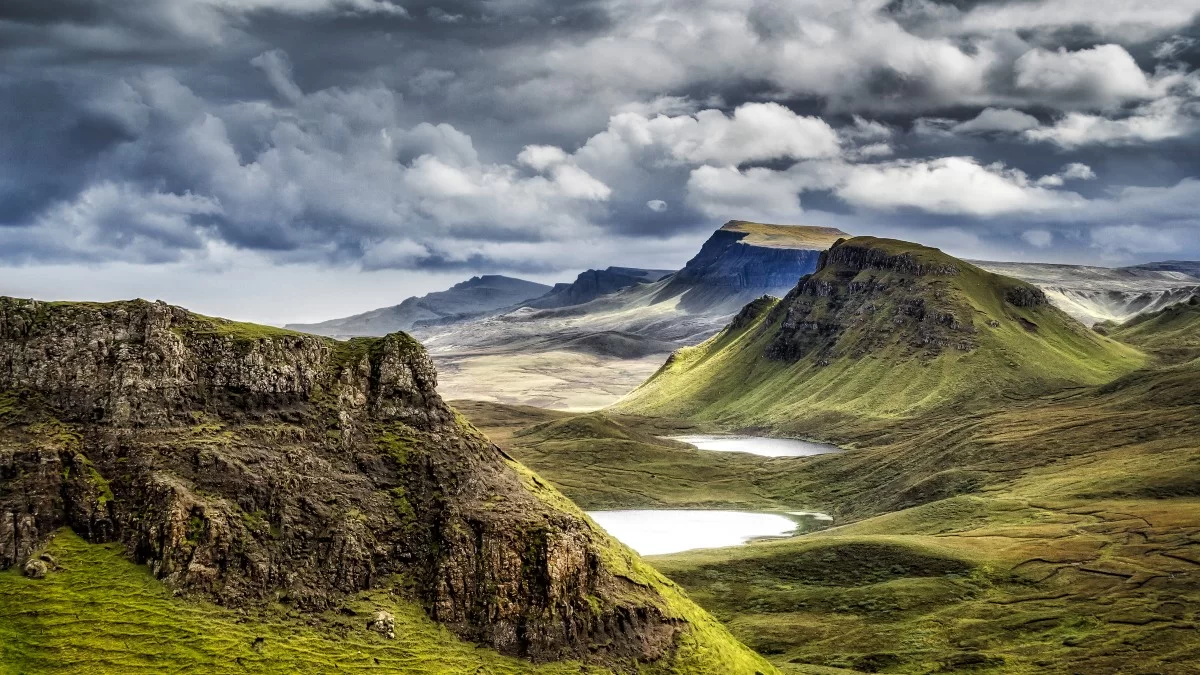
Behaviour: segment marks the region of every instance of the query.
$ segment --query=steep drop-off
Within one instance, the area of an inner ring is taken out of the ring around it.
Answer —
[[[201,316],[161,303],[47,303],[0,298],[0,568],[28,566],[63,527],[91,542],[119,542],[129,556],[179,595],[250,609],[275,600],[311,613],[336,608],[356,592],[383,588],[417,603],[461,638],[537,661],[575,659],[624,670],[646,662],[661,670],[720,672],[724,661],[752,673],[760,663],[662,578],[596,528],[570,503],[488,441],[437,397],[434,366],[420,345],[404,334],[346,342]]]
[[[652,378],[615,407],[623,412],[700,417],[736,426],[762,425],[791,430],[821,426],[829,436],[834,422],[905,416],[946,406],[965,406],[1003,396],[1023,396],[1061,386],[1100,383],[1135,367],[1143,359],[1138,352],[1089,331],[1050,305],[1044,293],[1027,283],[990,273],[931,248],[894,240],[860,237],[840,242],[823,254],[817,271],[801,280],[780,302],[765,297],[745,307],[725,330],[700,346],[677,351]]]

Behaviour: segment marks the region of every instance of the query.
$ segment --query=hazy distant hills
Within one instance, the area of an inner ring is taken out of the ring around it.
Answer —
[[[544,295],[552,289],[547,285],[500,275],[482,275],[459,283],[447,290],[409,298],[397,305],[342,318],[311,324],[289,324],[286,328],[333,337],[381,336],[396,331],[410,331],[417,325],[479,316]]]
[[[573,283],[557,283],[549,293],[522,304],[525,306],[540,309],[547,309],[584,304],[602,296],[630,287],[655,282],[674,273],[674,270],[651,270],[623,267],[609,267],[603,270],[590,269],[580,274]]]
[[[519,349],[534,350],[589,348],[594,342],[578,340],[583,336],[601,333],[625,336],[621,342],[634,354],[663,352],[698,341],[719,330],[744,304],[764,294],[783,294],[802,276],[815,270],[820,253],[845,233],[835,229],[772,225],[733,221],[716,231],[682,270],[664,276],[662,271],[610,269],[600,273],[586,272],[574,283],[517,309],[482,320],[446,326],[417,326],[417,335],[435,354]],[[602,283],[625,286],[606,294],[600,293]],[[614,340],[606,342],[605,353],[610,355]],[[586,301],[566,305],[572,297]]]
[[[294,329],[336,337],[375,336],[398,330],[408,331],[425,344],[439,365],[443,390],[450,396],[526,403],[548,407],[593,407],[610,403],[648,377],[671,351],[699,343],[721,330],[745,305],[764,295],[784,297],[802,277],[816,271],[822,252],[851,235],[833,228],[765,224],[734,220],[715,231],[683,268],[677,271],[616,266],[584,271],[572,282],[549,286],[498,275],[477,276],[444,291],[406,300],[398,305],[321,323],[288,325]],[[1109,321],[1119,323],[1200,295],[1200,262],[1167,261],[1122,268],[1053,264],[973,261],[981,269],[1028,282],[1044,292],[1048,302],[1086,325]]]
[[[1045,291],[1053,304],[1085,324],[1090,325],[1104,321],[1124,322],[1133,317],[1162,309],[1200,294],[1200,279],[1192,275],[1200,273],[1200,262],[1180,261],[1159,262],[1121,268],[1053,264],[974,261],[981,268],[1030,282]]]

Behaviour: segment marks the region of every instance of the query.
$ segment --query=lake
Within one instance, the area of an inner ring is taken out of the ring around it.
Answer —
[[[754,538],[787,536],[796,532],[800,524],[797,519],[782,514],[718,510],[614,510],[588,512],[589,516],[614,537],[642,555],[657,555],[703,548],[712,548],[741,545]]]
[[[741,452],[770,457],[797,457],[833,453],[841,450],[837,446],[794,439],[761,437],[755,436],[723,434],[724,435],[690,435],[665,437],[693,445],[699,449],[723,452]]]

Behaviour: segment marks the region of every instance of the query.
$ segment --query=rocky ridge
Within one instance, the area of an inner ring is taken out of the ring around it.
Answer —
[[[594,528],[577,510],[479,434],[437,396],[435,367],[419,344],[404,334],[348,342],[204,317],[161,303],[48,303],[0,298],[0,568],[26,564],[64,526],[93,542],[116,541],[176,592],[236,607],[277,600],[307,611],[335,608],[349,593],[394,585],[461,637],[534,660],[580,659],[623,667],[670,657],[688,625],[648,581],[628,572],[631,555]]]

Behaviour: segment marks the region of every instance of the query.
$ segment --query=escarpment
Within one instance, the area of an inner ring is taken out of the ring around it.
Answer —
[[[620,666],[670,657],[687,625],[654,586],[613,568],[613,559],[628,562],[630,555],[597,530],[567,502],[510,459],[450,409],[435,392],[436,372],[422,347],[404,334],[342,342],[278,329],[207,318],[161,303],[46,303],[0,298],[0,568],[26,564],[60,528],[69,527],[92,542],[121,542],[130,556],[179,593],[237,607],[278,600],[304,610],[334,609],[348,594],[383,587],[410,596],[461,637],[534,660],[578,659]]]
[[[822,254],[816,272],[803,278],[771,313],[765,326],[778,326],[778,331],[764,352],[768,358],[792,362],[816,353],[822,363],[843,356],[860,357],[893,344],[902,344],[912,355],[930,358],[948,349],[971,351],[978,345],[972,307],[949,280],[958,277],[962,269],[953,261],[907,249],[893,250],[878,240],[864,238],[839,241]],[[1021,299],[1041,292],[1024,284],[1017,295]]]

